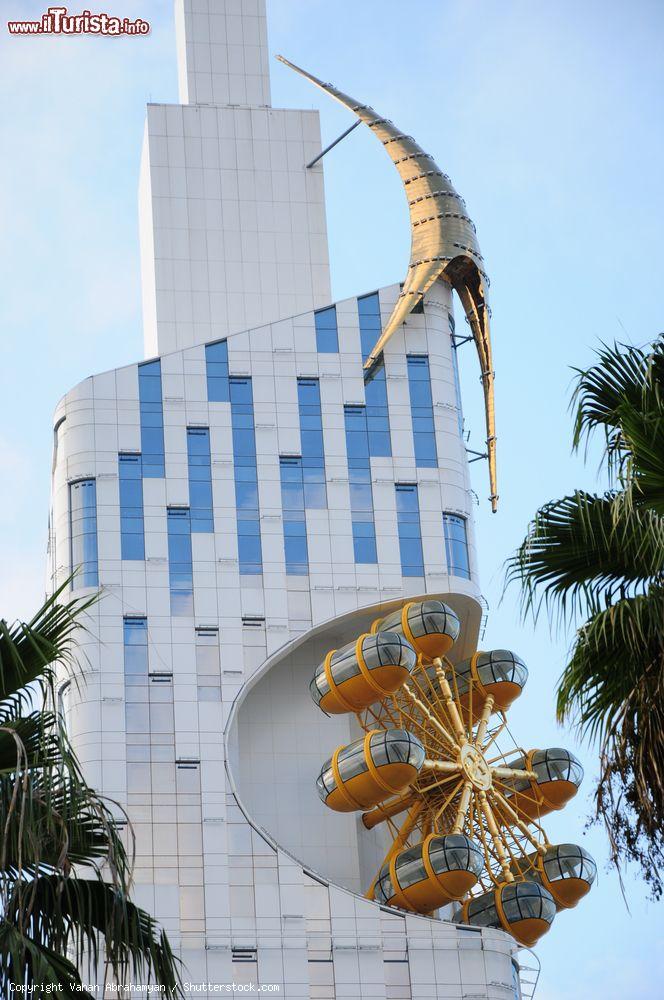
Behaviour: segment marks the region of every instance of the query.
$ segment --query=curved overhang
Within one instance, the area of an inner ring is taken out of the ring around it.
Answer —
[[[390,121],[378,115],[376,111],[302,69],[280,55],[279,60],[320,88],[355,114],[379,139],[400,175],[408,201],[411,229],[411,251],[409,268],[398,300],[366,362],[367,370],[375,364],[388,340],[439,277],[446,279],[458,294],[470,326],[480,361],[485,408],[486,440],[490,485],[490,499],[493,512],[497,509],[496,437],[495,431],[494,376],[489,326],[488,281],[478,243],[474,224],[467,214],[465,203],[454,188],[449,178],[411,136],[405,135]]]
[[[319,745],[329,748],[340,743],[348,743],[356,734],[349,729],[355,717],[351,715],[326,716],[313,702],[309,689],[314,667],[329,649],[338,649],[359,635],[370,630],[372,622],[397,610],[404,604],[404,597],[351,610],[319,623],[275,650],[241,687],[232,704],[224,729],[225,766],[229,787],[247,821],[257,833],[275,848],[284,851],[307,869],[328,882],[348,888],[336,864],[345,860],[327,855],[330,837],[308,838],[306,849],[298,846],[301,833],[298,808],[292,806],[302,798],[303,758],[309,760],[310,785],[305,785],[303,802],[310,799],[314,813],[322,810],[326,829],[335,830],[343,843],[352,844],[359,818],[350,814],[336,815],[322,808],[312,783],[325,756]],[[457,591],[445,591],[431,594],[409,595],[408,600],[440,600],[452,607],[461,622],[461,631],[449,656],[454,663],[470,657],[477,647],[483,610],[476,595]],[[264,738],[269,729],[270,765],[280,770],[283,793],[271,800],[252,780],[252,760],[256,725]],[[372,856],[365,881],[369,881],[385,852]],[[300,761],[295,765],[293,741],[297,737]],[[451,578],[450,586],[464,586],[466,582]],[[268,703],[269,720],[260,706]],[[321,741],[311,735],[320,728]],[[293,780],[286,781],[287,771]]]

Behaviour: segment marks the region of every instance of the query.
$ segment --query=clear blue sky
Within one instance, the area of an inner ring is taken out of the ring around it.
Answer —
[[[587,468],[570,455],[569,366],[587,364],[599,339],[645,342],[661,331],[662,209],[664,7],[658,2],[521,2],[489,0],[363,0],[267,0],[271,47],[372,105],[413,135],[450,174],[474,218],[492,282],[501,504],[496,517],[489,513],[484,463],[474,465],[483,585],[492,609],[485,644],[512,646],[530,663],[531,681],[510,716],[523,745],[576,745],[554,722],[553,693],[570,637],[551,637],[546,625],[520,624],[515,592],[500,603],[503,565],[539,504],[576,486],[596,487],[596,457]],[[42,594],[51,447],[51,413],[58,398],[80,378],[142,357],[136,196],[145,102],[177,100],[172,0],[105,0],[103,10],[153,22],[147,39],[10,38],[0,30],[0,64],[3,110],[0,120],[0,321],[3,337],[0,450],[2,464],[0,608],[8,618],[29,613]],[[601,830],[591,830],[584,840],[603,868],[590,899],[560,918],[538,949],[544,968],[539,1000],[632,1000],[663,995],[662,907],[648,902],[636,873],[627,872],[628,914],[614,873],[603,870],[607,852]],[[374,139],[358,130],[325,161],[334,297],[348,296],[402,279],[408,256],[407,212],[396,173]],[[324,140],[330,140],[352,122],[348,114],[278,64],[272,64],[273,104],[321,108]],[[576,802],[547,824],[554,840],[581,838],[596,759],[590,747],[576,746],[589,773]],[[462,374],[472,446],[482,442],[477,363],[471,347],[465,347]],[[38,15],[47,5],[30,0],[5,0],[4,18]]]

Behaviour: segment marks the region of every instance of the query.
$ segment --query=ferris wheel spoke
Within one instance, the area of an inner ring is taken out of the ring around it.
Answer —
[[[485,756],[490,748],[501,734],[507,728],[507,720],[503,712],[499,713],[502,717],[499,725],[493,731],[489,733],[489,737],[487,741],[483,746],[482,751]],[[491,761],[487,759],[487,763],[491,763]]]
[[[485,820],[487,828],[493,843],[495,852],[504,876],[506,882],[514,881],[506,855],[499,829],[497,824],[490,804],[485,791],[481,789],[478,794],[481,810]]]
[[[411,675],[409,683],[411,685],[411,693],[416,695],[420,701],[426,708],[430,716],[437,719],[440,724],[445,728],[444,723],[449,723],[454,732],[454,726],[445,700],[437,696],[432,703],[430,692],[422,686],[417,676]],[[425,670],[425,674],[429,686],[431,682]],[[454,739],[451,735],[449,739]],[[416,691],[412,691],[413,687]]]
[[[432,677],[428,671],[427,666],[420,660],[417,667],[413,672],[412,678],[416,683],[418,688],[427,701],[434,704],[438,713],[446,717],[446,710],[444,701],[441,697],[440,692],[435,685]]]
[[[524,845],[523,839],[519,839],[513,828],[505,828],[505,845],[512,860],[512,868],[513,872],[516,877],[523,877],[526,873],[534,867],[529,855],[528,845]],[[510,840],[513,846],[514,847],[510,847]]]
[[[521,801],[529,808],[532,804],[539,811],[539,801],[534,792],[522,790],[515,792],[514,787],[510,780],[502,779],[499,774],[494,774],[492,782],[493,789],[501,795],[501,801],[504,800],[508,809],[509,817],[516,816],[522,819],[525,816],[528,822],[533,824],[541,829],[539,823],[530,816],[529,813],[522,814],[521,809]],[[522,777],[525,772],[518,772],[518,776]]]
[[[464,723],[468,738],[472,740],[472,734],[474,726],[474,702],[475,684],[471,681],[468,690],[468,705],[463,708],[461,704],[461,697],[459,692],[457,674],[455,667],[447,657],[442,657],[443,669],[450,674],[452,681],[450,688],[453,692],[453,695],[461,721]]]
[[[459,743],[462,745],[467,742],[467,733],[462,721],[461,714],[452,694],[452,691],[444,669],[443,662],[440,658],[435,658],[433,662],[439,682],[452,727]]]
[[[478,835],[485,858],[486,871],[491,875],[493,864],[492,852],[489,847],[489,840],[483,819],[483,815],[481,809],[474,809],[475,829]]]
[[[527,840],[532,844],[539,853],[544,853],[549,842],[544,830],[538,822],[533,820],[530,821],[531,825],[538,829],[543,839],[543,844],[532,834],[529,826],[518,813],[504,794],[495,785],[492,789],[492,796],[497,800],[499,812],[505,812],[522,833]]]
[[[506,783],[510,779],[520,779],[527,778],[533,780],[537,780],[537,774],[533,771],[500,766],[491,766],[492,777],[499,779],[502,783]]]
[[[473,795],[473,787],[470,781],[466,779],[463,784],[461,795],[454,822],[452,829],[452,834],[460,834],[465,826],[466,819]]]
[[[442,791],[444,787],[450,783],[455,781],[459,782],[459,774],[456,772],[425,785],[418,786],[418,791],[422,794],[427,794],[438,790]]]
[[[448,792],[441,805],[434,810],[433,815],[433,823],[435,827],[438,823],[440,818],[453,803],[458,794],[462,784],[457,775],[452,775],[443,782],[439,783],[439,788],[442,793],[442,785],[452,781],[456,782]],[[430,786],[432,791],[434,786]]]
[[[494,704],[494,699],[493,695],[489,695],[486,699],[483,707],[474,741],[475,745],[478,749],[482,749],[486,735],[489,719],[492,713]]]
[[[450,745],[457,747],[457,742],[451,734],[446,729],[434,714],[429,709],[426,705],[412,690],[409,684],[404,684],[402,689],[411,702],[417,707],[431,724]]]
[[[413,805],[417,798],[417,793],[411,790],[397,798],[388,800],[382,803],[370,810],[362,814],[362,821],[364,826],[369,830],[382,823],[387,821],[389,826],[391,818],[398,815],[406,809]]]
[[[415,828],[421,813],[424,807],[424,800],[419,800],[413,805],[386,855],[381,863],[368,891],[365,895],[366,898],[372,899],[374,895],[375,886],[381,871],[386,864],[390,862],[394,855],[400,851],[405,845],[410,835]]]
[[[456,746],[449,734],[442,738],[437,727],[433,727],[433,723],[425,717],[419,719],[411,713],[406,711],[402,707],[401,712],[402,717],[414,728],[416,733],[425,745],[425,750],[427,747],[427,743],[432,742],[439,748],[433,752],[440,756],[450,753],[450,747],[455,750]],[[434,733],[431,728],[436,728]]]

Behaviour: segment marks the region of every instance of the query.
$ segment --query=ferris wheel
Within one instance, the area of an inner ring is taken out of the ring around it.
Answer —
[[[453,921],[504,929],[523,945],[531,947],[549,928],[557,911],[574,906],[588,892],[596,876],[596,864],[584,848],[575,844],[550,844],[540,820],[563,806],[575,795],[583,777],[582,767],[570,751],[560,748],[522,750],[509,734],[506,713],[527,682],[528,670],[519,656],[507,650],[480,651],[456,664],[448,658],[460,631],[460,620],[450,607],[438,600],[406,603],[402,609],[374,622],[370,630],[339,650],[331,650],[316,669],[310,687],[313,700],[325,714],[353,713],[365,736],[347,745],[338,747],[322,768],[317,781],[318,794],[327,807],[340,812],[360,812],[367,831],[385,823],[392,844],[365,895],[383,904],[427,915],[454,903]]]

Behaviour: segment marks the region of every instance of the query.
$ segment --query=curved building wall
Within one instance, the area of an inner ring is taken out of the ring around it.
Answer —
[[[326,716],[315,706],[308,692],[313,666],[321,661],[329,649],[339,648],[369,629],[373,620],[401,606],[401,600],[360,609],[314,627],[277,652],[254,675],[237,697],[227,731],[228,767],[239,799],[253,821],[300,861],[320,875],[362,895],[372,883],[390,845],[381,826],[367,832],[358,813],[336,813],[327,808],[312,791],[323,762],[329,758],[334,748],[364,736],[353,715]],[[465,626],[456,644],[455,657],[473,645],[478,625],[478,606],[472,597],[446,593],[426,595],[441,598],[454,607]]]
[[[80,597],[96,589],[89,574],[95,569],[102,598],[90,614],[90,630],[82,644],[87,683],[66,693],[68,727],[90,780],[127,810],[136,835],[136,897],[160,918],[185,961],[190,981],[279,983],[284,997],[353,997],[514,996],[511,938],[497,931],[479,931],[387,910],[361,897],[383,846],[379,834],[362,834],[354,817],[333,815],[319,803],[313,780],[322,760],[353,731],[347,718],[329,719],[315,709],[307,690],[311,674],[322,653],[410,596],[444,594],[461,611],[465,629],[457,655],[474,648],[481,620],[467,463],[459,424],[452,351],[450,289],[442,281],[385,350],[385,413],[370,395],[374,449],[385,452],[384,423],[389,421],[390,455],[374,455],[361,464],[371,488],[377,562],[358,563],[353,524],[366,510],[358,500],[356,447],[349,461],[346,408],[367,405],[357,299],[336,303],[337,352],[312,312],[227,338],[228,376],[244,384],[240,400],[210,398],[224,395],[222,355],[201,345],[160,357],[161,391],[157,391],[154,362],[93,376],[68,393],[57,408],[51,528],[52,586],[65,581],[78,554],[86,564],[73,589]],[[324,461],[324,491],[315,460],[304,473],[314,506],[300,508],[284,492],[282,463],[317,451],[319,438],[301,434],[318,425],[298,399],[298,379],[318,380]],[[417,487],[424,574],[403,575],[395,485]],[[466,519],[470,578],[450,572],[443,528],[444,511]],[[427,356],[431,390],[430,415],[414,425],[408,355]],[[306,532],[306,567],[299,542],[286,561],[288,522]],[[260,572],[256,572],[256,546],[239,541],[243,519],[260,532]],[[417,465],[432,444],[413,437],[432,424],[438,464]],[[380,311],[387,316],[400,289],[396,285],[380,291]],[[209,429],[209,463],[198,439]],[[204,483],[210,475],[212,506],[207,512]],[[253,413],[247,408],[246,380],[251,382]],[[245,488],[255,475],[257,496]]]

